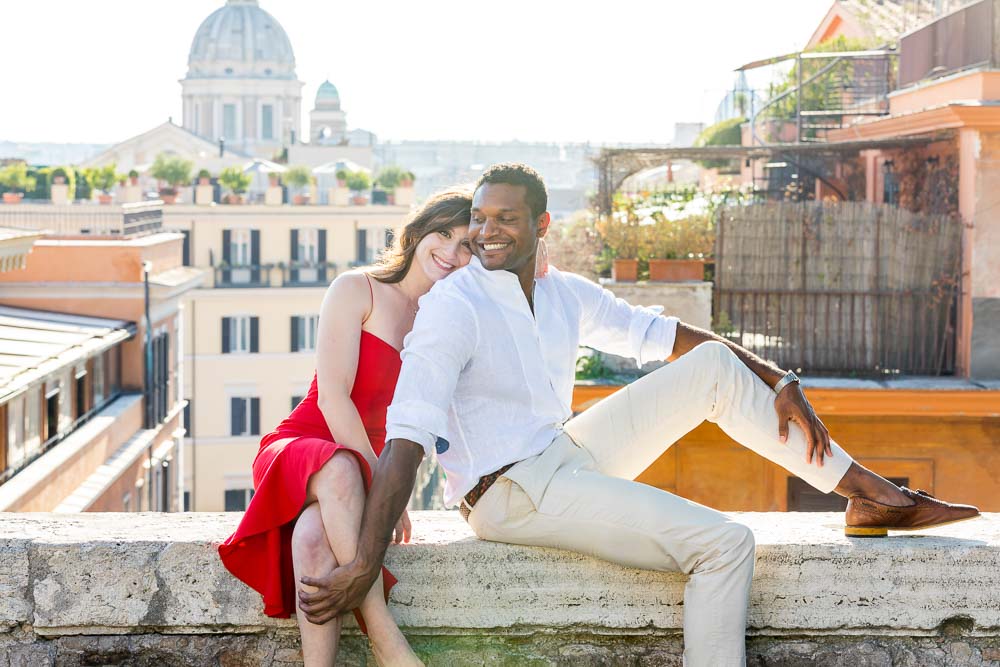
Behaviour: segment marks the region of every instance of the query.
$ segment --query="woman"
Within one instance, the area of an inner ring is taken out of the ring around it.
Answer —
[[[373,270],[344,273],[333,281],[324,298],[319,319],[316,374],[306,397],[274,431],[264,436],[252,469],[256,492],[236,532],[219,547],[220,556],[229,571],[263,595],[266,615],[286,618],[296,610],[296,584],[304,576],[319,576],[354,558],[365,496],[376,460],[384,445],[386,409],[392,398],[401,363],[399,353],[417,311],[417,301],[435,282],[468,263],[471,256],[466,236],[470,216],[471,192],[455,189],[434,195],[405,227],[391,253]],[[404,665],[421,664],[387,610],[386,601],[395,579],[383,567],[382,584],[375,584],[356,614],[380,664]],[[341,625],[340,620],[316,626],[297,614],[305,665],[332,665],[336,655]],[[396,527],[395,542],[409,541],[410,523],[405,511]]]

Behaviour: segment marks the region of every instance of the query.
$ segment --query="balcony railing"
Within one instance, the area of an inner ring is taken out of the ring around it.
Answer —
[[[219,288],[301,287],[327,286],[337,272],[337,265],[331,262],[319,263],[296,262],[287,264],[282,262],[256,265],[236,265],[228,266],[223,264],[212,266],[214,273],[214,287]]]
[[[69,205],[35,204],[23,204],[0,206],[0,226],[9,228],[44,231],[53,236],[68,237],[88,236],[95,237],[128,238],[161,231],[163,218],[162,201],[154,201],[114,205],[73,204]]]
[[[902,37],[900,41],[899,71],[898,78],[900,87],[913,84],[924,79],[941,77],[955,72],[991,63],[994,37],[994,17],[993,0],[981,0],[942,17]]]

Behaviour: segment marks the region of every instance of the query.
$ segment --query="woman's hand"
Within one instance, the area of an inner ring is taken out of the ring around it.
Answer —
[[[394,534],[394,542],[397,544],[410,541],[412,529],[411,523],[406,510],[404,510],[399,519],[395,527]]]

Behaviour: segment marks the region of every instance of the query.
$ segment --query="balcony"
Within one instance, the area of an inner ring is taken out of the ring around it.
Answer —
[[[898,78],[900,87],[913,85],[923,80],[938,78],[968,69],[997,64],[992,60],[996,28],[994,24],[994,0],[981,0],[955,11],[903,36],[900,41],[899,73]]]
[[[337,264],[332,262],[297,262],[289,263],[280,262],[254,265],[236,265],[228,266],[221,264],[213,266],[214,288],[258,288],[281,287],[326,287],[337,274]]]
[[[162,231],[163,213],[162,201],[151,201],[118,205],[96,205],[78,204],[64,205],[42,204],[22,204],[0,207],[0,227],[15,229],[43,231],[52,237],[130,238]]]

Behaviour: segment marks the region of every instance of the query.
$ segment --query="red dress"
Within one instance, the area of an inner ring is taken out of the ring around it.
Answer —
[[[297,608],[296,584],[292,564],[291,539],[295,521],[303,508],[308,481],[339,449],[356,455],[367,491],[371,482],[371,471],[365,459],[356,451],[335,443],[317,403],[318,392],[315,375],[307,395],[277,428],[263,437],[253,467],[255,493],[237,529],[218,549],[225,566],[231,573],[263,596],[265,615],[287,619]],[[392,399],[401,364],[399,353],[392,345],[362,329],[357,373],[351,396],[364,425],[374,451],[378,456],[384,447],[386,412]],[[384,594],[387,599],[396,579],[383,567]],[[296,438],[283,445],[273,443],[288,438]],[[363,631],[364,625],[359,613],[354,612]]]

